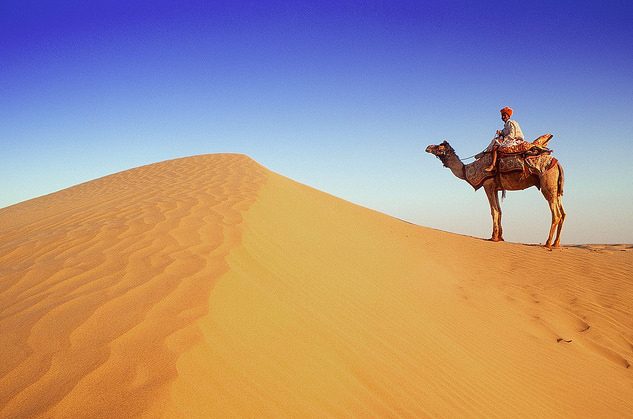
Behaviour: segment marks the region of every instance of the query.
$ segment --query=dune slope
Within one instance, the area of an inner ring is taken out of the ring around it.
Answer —
[[[284,178],[239,155],[208,155],[170,161],[123,172],[0,210],[0,417],[231,417],[322,417],[326,416],[481,417],[535,416],[626,417],[633,411],[633,254],[628,247],[566,248],[552,252],[534,246],[488,242],[416,226],[352,204]]]

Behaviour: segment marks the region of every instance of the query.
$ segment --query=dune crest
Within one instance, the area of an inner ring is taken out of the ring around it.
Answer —
[[[245,417],[339,417],[343,416],[462,417],[626,417],[633,411],[633,256],[629,246],[571,247],[552,252],[534,246],[489,242],[416,226],[355,205],[284,178],[239,155],[209,155],[170,161],[127,171],[1,210],[0,282],[0,416]]]

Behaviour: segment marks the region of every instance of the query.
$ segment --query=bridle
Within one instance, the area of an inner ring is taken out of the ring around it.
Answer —
[[[446,162],[446,158],[447,158],[449,153],[451,153],[456,154],[454,150],[450,145],[451,144],[446,143],[445,147],[444,145],[445,150],[440,154],[434,154],[442,163],[445,168],[449,168],[449,167]],[[464,179],[466,179],[466,165],[462,163],[462,171]],[[474,155],[465,159],[461,159],[460,160],[458,156],[455,156],[461,161],[474,157]]]
[[[455,153],[454,149],[449,145],[451,144],[446,143],[446,145],[442,145],[444,148],[444,152],[443,150],[441,154],[434,154],[442,163],[444,167],[448,167],[446,163],[446,157],[447,159],[449,153],[451,153],[451,151],[454,155]]]

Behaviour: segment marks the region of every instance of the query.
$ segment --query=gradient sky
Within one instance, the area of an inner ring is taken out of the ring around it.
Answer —
[[[529,140],[549,131],[555,135],[550,145],[566,170],[565,205],[568,214],[563,243],[633,243],[633,114],[633,3],[626,1],[491,2],[425,1],[23,1],[0,0],[0,208],[121,170],[173,158],[205,153],[234,152],[247,154],[271,170],[350,201],[424,226],[488,238],[492,226],[484,190],[475,192],[424,151],[426,145],[448,139],[462,158],[479,152],[502,125],[498,109],[510,105]],[[538,190],[510,192],[503,203],[505,240],[543,243],[549,228],[549,208]]]

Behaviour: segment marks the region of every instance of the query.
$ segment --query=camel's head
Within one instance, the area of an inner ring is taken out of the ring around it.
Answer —
[[[444,163],[446,157],[455,153],[454,150],[447,141],[443,141],[440,145],[430,145],[426,148],[426,152],[433,154],[437,157]]]

